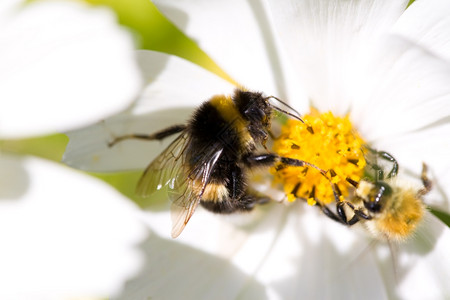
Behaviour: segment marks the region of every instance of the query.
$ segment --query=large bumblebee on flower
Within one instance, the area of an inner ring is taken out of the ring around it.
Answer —
[[[172,225],[172,237],[177,237],[183,230],[199,204],[212,212],[226,214],[235,212],[252,210],[256,204],[267,202],[269,198],[254,191],[248,185],[248,170],[256,167],[271,166],[277,163],[294,166],[312,165],[304,161],[280,156],[267,151],[265,145],[268,138],[274,109],[301,120],[300,118],[271,104],[268,100],[273,99],[285,103],[273,96],[266,97],[262,93],[236,89],[232,96],[220,95],[214,96],[200,106],[186,125],[175,125],[150,135],[135,134],[119,137],[110,143],[110,147],[123,139],[134,138],[153,140],[160,140],[174,134],[181,133],[147,168],[138,183],[137,194],[146,197],[166,186],[171,201]]]

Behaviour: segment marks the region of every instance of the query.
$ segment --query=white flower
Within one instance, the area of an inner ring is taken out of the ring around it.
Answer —
[[[120,293],[125,281],[138,271],[142,258],[136,246],[144,239],[144,231],[136,216],[136,207],[112,188],[99,180],[59,164],[35,157],[27,157],[8,152],[2,146],[0,154],[0,273],[0,299],[65,299],[83,297],[103,297]],[[41,2],[25,5],[17,1],[0,1],[0,137],[14,139],[59,132],[95,122],[128,106],[139,91],[141,78],[134,57],[132,40],[126,32],[117,25],[114,15],[106,9],[95,9],[76,2]]]
[[[130,36],[115,24],[114,16],[109,10],[89,8],[74,2],[45,1],[20,7],[20,1],[9,0],[2,3],[0,14],[0,89],[1,93],[0,120],[0,136],[4,138],[59,132],[99,121],[99,110],[106,116],[124,109],[137,93],[142,81],[134,61],[133,46]],[[54,113],[50,119],[44,117],[50,108]]]
[[[200,1],[156,1],[162,11],[189,35],[238,81],[248,88],[279,96],[288,101],[299,111],[308,111],[310,102],[321,111],[332,110],[336,115],[351,112],[350,117],[364,139],[375,148],[388,151],[397,158],[402,169],[419,175],[422,161],[429,165],[435,187],[425,201],[448,212],[450,149],[448,140],[450,107],[449,25],[450,4],[445,0],[417,1],[405,11],[408,1],[372,0],[360,1],[314,0],[251,2],[234,1],[222,2]],[[222,217],[198,209],[179,239],[170,241],[170,218],[167,211],[154,210],[148,213],[147,222],[154,233],[146,243],[147,264],[142,273],[127,286],[122,298],[166,298],[221,299],[372,298],[442,299],[449,296],[450,260],[446,254],[450,241],[450,230],[429,213],[414,238],[396,246],[392,257],[388,246],[382,243],[374,244],[365,232],[342,226],[328,219],[315,208],[297,202],[288,208],[277,204],[261,207],[250,215]],[[132,110],[110,119],[99,125],[70,133],[71,140],[65,156],[66,162],[77,167],[99,171],[144,168],[164,146],[136,141],[126,141],[108,150],[106,141],[125,133],[156,131],[168,125],[182,122],[189,116],[169,109],[173,106],[183,107],[196,105],[217,93],[229,93],[233,86],[179,58],[155,53],[140,53],[142,62],[148,69],[147,77],[152,80],[145,93]],[[187,22],[180,10],[188,14]]]

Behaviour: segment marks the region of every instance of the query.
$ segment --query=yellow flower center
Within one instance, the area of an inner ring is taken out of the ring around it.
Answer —
[[[273,150],[281,156],[302,160],[312,164],[323,170],[327,171],[326,177],[317,170],[308,166],[302,167],[287,166],[280,164],[270,170],[275,177],[275,184],[281,183],[287,196],[288,201],[295,201],[298,197],[307,200],[309,205],[314,205],[317,200],[324,204],[335,201],[332,187],[334,183],[344,198],[348,195],[349,184],[347,178],[356,182],[360,180],[366,164],[363,151],[364,142],[354,129],[348,117],[336,117],[330,112],[320,114],[314,110],[309,114],[303,117],[305,123],[290,119],[282,128],[281,136],[274,141]]]

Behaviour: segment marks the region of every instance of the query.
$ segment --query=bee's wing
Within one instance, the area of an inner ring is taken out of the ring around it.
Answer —
[[[168,189],[169,198],[172,202],[171,208],[172,224],[172,237],[175,238],[181,233],[191,217],[199,203],[210,178],[211,173],[214,169],[214,167],[221,154],[223,149],[211,146],[206,149],[208,151],[198,151],[199,158],[197,163],[193,166],[185,161],[186,159],[185,151],[189,145],[189,134],[185,131],[175,140],[147,167],[138,184],[136,193],[141,196],[145,197],[166,186]]]
[[[173,202],[171,207],[172,225],[172,237],[175,238],[180,235],[200,202],[201,198],[210,179],[210,176],[221,154],[223,149],[216,149],[212,147],[206,152],[198,154],[203,156],[202,157],[192,170],[191,169],[182,185],[185,193],[173,198]]]
[[[185,156],[183,155],[189,142],[189,134],[185,131],[172,142],[160,155],[155,158],[145,170],[138,183],[136,190],[136,195],[143,197],[147,197],[155,192],[166,186],[173,191],[179,189],[180,176],[182,177],[186,172]]]

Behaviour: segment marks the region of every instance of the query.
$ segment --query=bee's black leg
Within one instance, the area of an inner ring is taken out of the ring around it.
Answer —
[[[332,212],[327,206],[322,204],[318,201],[316,202],[327,217],[331,218],[333,220],[345,225],[351,226],[355,224],[362,219],[369,220],[373,218],[362,211],[362,210],[355,208],[353,204],[347,201],[340,201],[341,196],[341,192],[336,184],[332,184],[332,187],[336,203],[336,213]],[[344,206],[346,205],[352,210],[354,214],[351,219],[347,219],[347,217]],[[332,170],[330,170],[331,176],[336,173]]]
[[[268,196],[256,191],[252,189],[248,189],[247,191],[241,199],[237,200],[240,204],[241,210],[248,211],[253,209],[256,205],[260,205],[269,203],[269,202],[273,200]]]
[[[372,217],[366,214],[362,211],[353,207],[349,202],[340,202],[336,204],[336,213],[331,210],[325,205],[324,205],[317,200],[316,204],[322,211],[326,216],[335,221],[339,223],[344,225],[351,226],[355,224],[361,220],[361,219],[368,220],[372,219]],[[354,214],[352,218],[348,220],[344,209],[344,205],[348,205],[352,210]]]
[[[328,206],[324,205],[319,201],[316,201],[316,204],[322,211],[326,216],[335,221],[342,224],[347,225],[347,221],[346,220],[341,218],[342,217],[338,215],[329,209]]]
[[[154,140],[161,140],[171,135],[181,132],[185,130],[187,126],[183,125],[179,124],[181,125],[174,125],[157,132],[149,135],[147,134],[133,134],[121,136],[116,138],[112,141],[108,143],[108,146],[111,147],[120,142],[126,139],[133,139]]]
[[[253,210],[256,205],[265,204],[272,200],[270,197],[257,192],[249,188],[245,193],[238,198],[230,198],[225,201],[216,202],[214,201],[201,201],[200,203],[203,207],[212,212],[222,214],[230,214],[236,212],[244,212]]]
[[[388,161],[392,163],[392,168],[391,170],[386,177],[387,178],[395,177],[398,173],[399,167],[397,160],[389,153],[384,151],[378,151],[374,149],[370,148],[366,148],[378,157]],[[376,169],[379,169],[379,167],[375,165],[371,165]],[[383,180],[385,176],[381,175],[381,180]],[[382,170],[379,171],[382,172]]]
[[[227,184],[227,189],[229,192],[228,198],[235,199],[237,198],[244,193],[245,189],[244,182],[244,176],[242,170],[242,169],[237,166],[235,166],[231,171],[231,177]]]
[[[280,162],[285,165],[292,166],[297,166],[301,167],[308,166],[313,168],[319,171],[322,175],[326,176],[326,171],[321,169],[313,164],[305,161],[286,157],[283,157],[276,154],[270,153],[266,153],[264,154],[255,154],[249,155],[243,158],[244,162],[250,167],[265,166],[271,166],[276,163]]]

